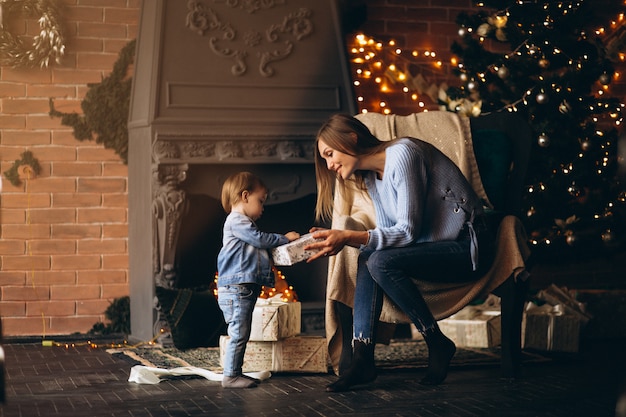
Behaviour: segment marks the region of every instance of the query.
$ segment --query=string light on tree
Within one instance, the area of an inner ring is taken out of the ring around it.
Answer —
[[[529,187],[524,199],[523,216],[533,245],[544,248],[552,246],[576,249],[575,253],[593,253],[586,248],[601,246],[610,241],[613,248],[626,241],[626,205],[617,197],[624,194],[624,186],[617,177],[617,129],[623,122],[622,102],[610,94],[620,75],[613,65],[625,59],[626,29],[622,5],[615,5],[616,18],[605,28],[591,28],[587,25],[593,20],[594,4],[590,0],[566,1],[524,1],[488,0],[480,2],[481,10],[475,14],[461,13],[457,19],[460,39],[451,46],[456,59],[452,63],[461,83],[459,87],[450,88],[442,100],[442,104],[457,103],[463,100],[482,103],[479,114],[513,110],[529,120],[537,138],[531,157],[528,180]],[[447,107],[458,112],[458,107]]]

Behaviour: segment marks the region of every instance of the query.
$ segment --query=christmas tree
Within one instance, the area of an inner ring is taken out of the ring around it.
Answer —
[[[451,46],[458,60],[454,70],[460,81],[460,86],[448,89],[439,100],[449,111],[481,113],[515,111],[527,118],[535,133],[523,206],[520,216],[525,223],[534,252],[539,255],[566,257],[612,253],[623,248],[626,238],[626,189],[619,173],[620,166],[618,150],[619,130],[623,118],[621,101],[611,96],[611,89],[620,75],[614,68],[621,65],[622,15],[618,14],[624,7],[616,2],[568,1],[517,1],[492,0],[481,2],[482,7],[475,13],[461,13],[458,18],[460,40]],[[599,9],[606,15],[618,16],[607,29],[595,29],[594,11]]]

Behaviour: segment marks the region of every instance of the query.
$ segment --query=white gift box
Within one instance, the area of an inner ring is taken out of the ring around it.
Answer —
[[[288,266],[304,261],[319,251],[320,250],[304,250],[304,247],[319,240],[314,239],[311,233],[300,236],[300,238],[288,243],[272,249],[271,252],[275,266]]]
[[[297,335],[301,332],[301,302],[288,302],[276,301],[272,299],[267,300],[259,298],[253,312],[250,341],[277,341],[289,337]]]

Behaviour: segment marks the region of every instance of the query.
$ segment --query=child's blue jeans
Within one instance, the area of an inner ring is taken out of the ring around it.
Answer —
[[[252,316],[255,305],[261,289],[261,286],[257,284],[248,283],[244,284],[228,285],[218,288],[218,303],[223,313],[225,321],[228,326],[228,335],[230,338],[226,346],[223,358],[223,372],[224,376],[234,377],[242,374],[243,360],[247,343],[250,337],[251,331]]]

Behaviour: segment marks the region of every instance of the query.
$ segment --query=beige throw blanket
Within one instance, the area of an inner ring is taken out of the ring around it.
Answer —
[[[479,174],[473,151],[468,119],[460,117],[453,113],[436,111],[404,116],[387,116],[375,113],[369,113],[357,116],[380,140],[390,140],[398,137],[411,136],[433,143],[456,163],[477,192],[489,204]],[[482,278],[474,282],[449,284],[417,282],[436,319],[443,319],[457,312],[473,300],[487,295],[512,275],[516,277],[524,272],[525,262],[529,254],[523,227],[516,217],[507,215],[499,227],[496,260],[490,271]],[[358,249],[346,247],[337,255],[329,259],[325,319],[325,326],[330,359],[337,374],[342,345],[342,332],[352,332],[352,329],[342,329],[335,308],[335,303],[342,303],[352,308],[353,303],[357,265]],[[332,228],[359,230],[366,230],[375,227],[375,217],[372,203],[366,192],[354,191],[343,199],[337,193],[332,223]],[[385,296],[380,322],[393,323],[409,323],[408,317]]]

